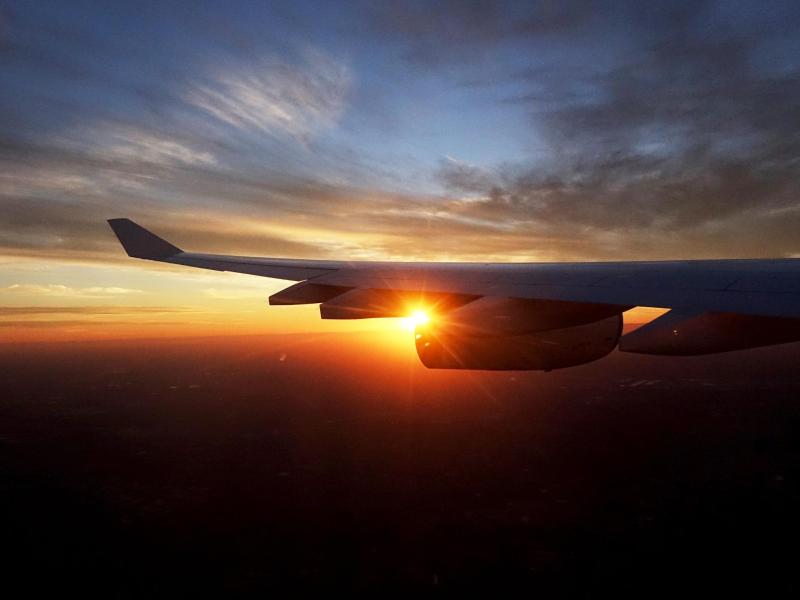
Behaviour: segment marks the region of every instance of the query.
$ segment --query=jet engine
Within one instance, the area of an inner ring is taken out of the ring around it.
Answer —
[[[626,307],[603,305],[578,305],[569,303],[486,297],[467,304],[416,328],[415,339],[418,356],[425,367],[447,369],[517,370],[550,370],[584,364],[604,357],[616,347],[622,331],[622,313]]]

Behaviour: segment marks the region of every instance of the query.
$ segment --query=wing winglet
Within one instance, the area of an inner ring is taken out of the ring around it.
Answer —
[[[154,260],[162,260],[184,252],[182,250],[159,237],[127,218],[108,219],[109,224],[128,255],[132,257]]]

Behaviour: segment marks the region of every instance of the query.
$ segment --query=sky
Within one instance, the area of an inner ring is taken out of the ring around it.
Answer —
[[[108,218],[131,217],[186,250],[300,258],[507,261],[618,260],[800,256],[800,5],[796,2],[595,2],[566,0],[535,2],[148,2],[0,2],[0,339],[11,340],[313,330],[376,326],[319,322],[316,307],[266,307],[266,298],[285,283],[240,275],[198,271],[127,259],[106,224]]]

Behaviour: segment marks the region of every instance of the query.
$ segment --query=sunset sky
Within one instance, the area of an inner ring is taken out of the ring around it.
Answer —
[[[0,2],[0,341],[371,328],[375,323],[321,323],[315,306],[266,308],[266,298],[286,284],[268,279],[174,267],[127,258],[105,222],[107,218],[131,217],[184,249],[231,254],[346,259],[528,261],[800,256],[800,2],[608,2],[601,11],[591,2],[233,2]]]

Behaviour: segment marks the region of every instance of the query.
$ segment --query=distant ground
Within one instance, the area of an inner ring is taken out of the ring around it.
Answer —
[[[409,344],[385,346],[382,337],[337,335],[281,336],[189,340],[0,345],[0,529],[7,555],[2,564],[4,584],[24,583],[31,592],[78,590],[102,597],[224,595],[254,595],[280,588],[375,588],[528,589],[544,597],[622,595],[642,597],[747,592],[760,595],[797,594],[797,541],[800,537],[800,344],[703,358],[657,358],[618,354],[584,367],[549,373],[430,372],[419,365]]]

